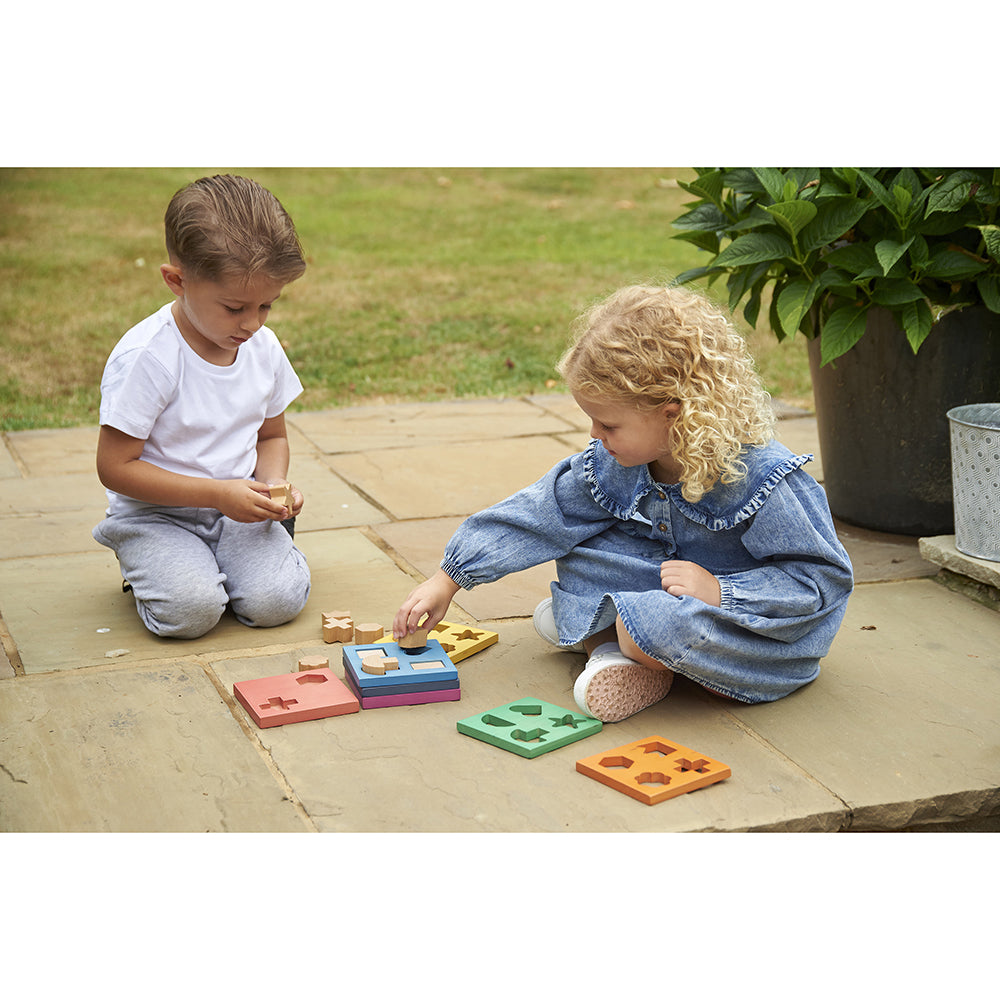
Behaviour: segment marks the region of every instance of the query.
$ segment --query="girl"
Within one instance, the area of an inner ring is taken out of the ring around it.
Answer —
[[[721,313],[701,296],[680,289],[635,286],[619,290],[582,317],[581,333],[557,366],[579,406],[592,421],[588,449],[563,460],[535,484],[465,521],[447,545],[439,571],[409,594],[393,621],[397,637],[440,622],[457,592],[555,558],[559,578],[533,616],[539,635],[564,649],[585,649],[589,659],[573,690],[579,709],[605,722],[618,722],[664,698],[677,672],[719,695],[749,703],[777,700],[813,680],[843,618],[853,583],[851,564],[836,535],[823,489],[801,467],[810,460],[773,441],[773,413],[743,341]]]

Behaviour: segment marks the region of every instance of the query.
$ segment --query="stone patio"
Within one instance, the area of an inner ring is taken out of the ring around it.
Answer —
[[[783,701],[754,707],[725,702],[680,679],[667,700],[601,733],[529,761],[456,732],[457,720],[525,696],[573,709],[572,685],[584,658],[549,648],[534,634],[530,613],[549,588],[551,564],[457,596],[448,618],[499,632],[499,643],[459,663],[461,701],[385,709],[260,730],[235,700],[232,686],[242,680],[290,672],[301,655],[322,654],[341,675],[340,647],[322,642],[320,612],[338,607],[386,626],[415,582],[434,570],[447,539],[462,518],[525,485],[588,440],[584,419],[568,396],[379,406],[290,415],[293,479],[307,499],[294,536],[313,569],[313,595],[298,620],[266,632],[246,629],[230,617],[198,641],[164,641],[145,632],[121,583],[113,554],[94,543],[89,530],[103,516],[104,496],[93,469],[97,427],[7,433],[0,453],[0,703],[0,831],[622,832],[1000,830],[1000,619],[995,610],[939,583],[947,545],[837,526],[854,562],[858,586],[819,680]],[[649,807],[575,772],[576,759],[653,735],[677,741],[731,766],[730,779]],[[795,451],[819,452],[813,418],[792,414],[779,423],[779,437]],[[823,480],[819,460],[806,469]]]

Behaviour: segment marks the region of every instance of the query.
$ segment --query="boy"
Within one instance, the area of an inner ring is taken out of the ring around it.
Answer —
[[[310,576],[306,560],[280,522],[299,513],[304,497],[293,487],[291,510],[271,499],[267,485],[285,482],[290,457],[283,412],[303,388],[273,332],[262,324],[285,285],[302,276],[306,266],[293,223],[275,197],[253,180],[228,175],[202,178],[175,194],[164,217],[168,262],[159,269],[175,299],[127,332],[110,354],[102,379],[97,471],[110,499],[106,518],[92,530],[95,539],[116,552],[123,577],[132,588],[140,618],[152,633],[165,637],[197,638],[216,626],[228,602],[241,623],[258,627],[276,626],[297,617],[309,596]]]

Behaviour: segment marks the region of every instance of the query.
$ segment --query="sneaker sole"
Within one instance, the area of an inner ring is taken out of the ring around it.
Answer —
[[[582,689],[574,692],[579,707],[602,722],[612,723],[622,721],[660,701],[668,694],[673,680],[673,672],[668,670],[657,671],[636,663],[605,666],[586,680],[582,674],[576,684]]]

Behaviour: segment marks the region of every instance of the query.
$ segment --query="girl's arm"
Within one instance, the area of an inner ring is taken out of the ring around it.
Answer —
[[[413,590],[404,602],[394,620],[394,634],[401,636],[420,627],[433,627],[443,618],[452,599],[459,589],[469,589],[560,557],[615,522],[615,518],[593,500],[582,474],[583,455],[565,458],[538,481],[500,502],[466,519],[447,544],[440,568],[430,579]]]
[[[216,480],[171,472],[141,459],[145,441],[130,436],[108,425],[101,425],[97,450],[97,471],[102,484],[113,491],[139,501],[160,506],[199,507],[213,508],[236,521],[253,522],[269,519],[280,520],[285,516],[283,506],[271,500],[265,483],[243,480]]]
[[[419,627],[432,629],[443,619],[454,596],[460,588],[442,569],[438,569],[432,577],[411,591],[394,618],[393,627],[394,636],[401,637],[413,632]]]

